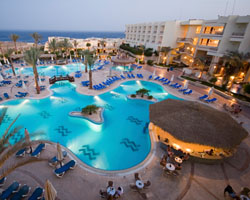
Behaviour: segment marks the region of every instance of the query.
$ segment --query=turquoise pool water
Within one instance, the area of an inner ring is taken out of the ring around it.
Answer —
[[[82,71],[86,68],[85,67],[83,64],[79,63],[75,64],[71,64],[59,66],[38,66],[37,68],[39,75],[43,76],[47,76],[51,77],[56,75],[57,76],[62,75],[64,76],[73,72],[75,72],[79,70],[83,70]],[[26,67],[21,70],[21,73],[26,75],[33,76],[33,69],[30,67]],[[10,69],[9,69],[4,72],[12,74],[12,70]],[[20,68],[16,68],[17,75],[18,74],[20,73]],[[100,65],[99,63],[94,67],[98,67]]]
[[[47,134],[32,139],[44,139],[60,143],[68,148],[81,160],[88,165],[98,169],[109,170],[120,170],[132,167],[143,161],[147,156],[151,147],[150,137],[148,133],[148,129],[144,128],[149,119],[149,106],[151,102],[140,100],[135,100],[127,99],[126,96],[141,88],[146,88],[150,90],[150,93],[160,101],[169,98],[177,99],[178,98],[167,93],[160,85],[145,81],[127,81],[112,91],[96,96],[88,96],[77,93],[75,85],[68,82],[58,82],[52,86],[53,95],[47,98],[39,100],[18,99],[10,101],[0,105],[1,107],[6,106],[9,108],[2,127],[0,127],[0,134],[4,130],[19,113],[21,113],[21,117],[17,120],[16,125],[21,125],[29,130],[29,132],[39,131],[43,131]],[[104,107],[104,123],[100,125],[95,124],[83,119],[68,116],[69,111],[76,111],[89,104],[95,104]],[[24,129],[10,140],[13,143],[24,137]]]
[[[134,68],[129,66],[115,66],[111,68],[113,69],[112,70],[123,72],[122,71],[126,72],[124,71],[129,72],[130,72],[134,70]]]

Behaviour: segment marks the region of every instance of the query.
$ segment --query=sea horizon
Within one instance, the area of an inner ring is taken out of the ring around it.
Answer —
[[[40,43],[44,44],[48,39],[48,37],[54,37],[52,36],[59,37],[68,37],[78,39],[83,39],[95,37],[98,38],[124,38],[125,36],[124,32],[120,31],[62,31],[54,30],[56,31],[50,30],[23,30],[0,30],[0,41],[11,41],[10,36],[12,34],[16,34],[20,36],[20,37],[17,42],[34,42],[32,37],[29,35],[35,32],[38,32],[42,37]]]

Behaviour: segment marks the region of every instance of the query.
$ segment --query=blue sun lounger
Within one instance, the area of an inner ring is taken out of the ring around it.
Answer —
[[[158,76],[153,80],[157,80],[161,78]]]
[[[205,102],[209,103],[214,102],[218,99],[217,98],[213,98],[211,99],[206,99]]]
[[[151,74],[148,78],[149,80],[153,78],[153,76]]]
[[[56,156],[55,156],[48,161],[50,166],[55,166],[57,164],[58,160]],[[65,151],[62,152],[63,158],[63,159],[67,156],[67,152]]]
[[[6,99],[9,99],[10,98],[8,94],[9,93],[5,93],[3,94]]]
[[[9,199],[11,200],[20,200],[28,195],[29,192],[31,188],[25,184],[26,185],[23,185],[20,189],[14,196]]]
[[[26,148],[22,148],[24,149],[20,149],[16,154],[17,157],[24,157],[26,152]]]
[[[131,73],[131,77],[134,78],[135,78],[134,74]]]
[[[4,184],[7,178],[6,177],[2,177],[4,178],[0,179],[0,186],[1,188]]]
[[[4,190],[0,196],[0,198],[1,200],[5,200],[9,198],[11,195],[13,193],[18,191],[20,184],[18,182],[14,181],[6,190]]]
[[[174,87],[174,88],[178,89],[183,85],[178,85]]]
[[[122,75],[120,75],[122,79],[126,79],[127,78]]]
[[[177,91],[181,92],[184,92],[188,90],[187,88],[185,89],[180,89]]]
[[[209,95],[204,94],[206,95],[204,95],[200,97],[199,96],[199,100],[204,100],[209,97],[207,96]]]
[[[127,76],[129,79],[132,78],[129,73],[128,75],[127,73]]]
[[[175,87],[179,84],[177,83],[169,85],[172,87]]]
[[[43,149],[45,149],[45,145],[46,144],[43,143],[39,144],[36,148],[31,154],[32,157],[38,157]]]
[[[59,177],[62,177],[68,170],[73,169],[74,169],[76,165],[76,161],[72,160],[70,161],[61,167],[59,168],[54,170],[55,175]]]
[[[190,95],[192,92],[191,88],[189,91],[186,91],[182,93],[185,95]]]
[[[44,189],[40,187],[37,187],[32,194],[28,199],[29,200],[36,200],[41,199],[42,195],[43,197]]]
[[[168,81],[162,84],[164,85],[168,85],[172,82],[170,80]]]

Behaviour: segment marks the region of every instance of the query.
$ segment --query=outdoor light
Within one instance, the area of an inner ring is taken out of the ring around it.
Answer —
[[[188,148],[186,150],[187,152],[191,152],[192,150]]]

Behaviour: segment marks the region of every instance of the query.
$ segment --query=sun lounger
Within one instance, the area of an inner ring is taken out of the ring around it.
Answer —
[[[120,75],[122,79],[126,79],[127,78],[122,75]]]
[[[1,102],[3,100],[1,96],[0,99]]]
[[[22,148],[24,149],[20,149],[16,154],[17,157],[24,157],[26,152],[26,148]]]
[[[11,198],[10,200],[20,200],[28,195],[29,192],[31,188],[25,184],[26,185],[23,185],[17,193],[12,197]]]
[[[36,148],[31,154],[32,157],[38,157],[43,149],[45,149],[45,145],[46,144],[43,143],[39,144]]]
[[[134,78],[136,77],[131,73],[131,77]]]
[[[127,76],[129,79],[132,78],[129,73],[128,75],[127,73]]]
[[[0,179],[0,186],[1,188],[4,184],[7,178],[6,177],[2,177],[4,178]]]
[[[18,191],[20,184],[18,182],[14,181],[6,190],[4,190],[0,196],[0,198],[1,200],[5,200],[9,198],[11,195],[13,193]]]
[[[166,81],[168,82],[163,83],[163,85],[168,85],[172,82],[170,81]]]
[[[10,98],[8,94],[9,93],[5,93],[3,94],[6,99],[9,99]]]
[[[209,97],[207,96],[209,95],[204,94],[206,95],[204,95],[200,97],[199,96],[199,100],[204,100]]]
[[[188,90],[187,88],[185,89],[180,89],[177,91],[181,92],[184,92]]]
[[[192,92],[191,88],[189,91],[186,91],[182,93],[185,95],[190,95]]]
[[[157,80],[161,78],[158,76],[153,80]]]
[[[57,169],[54,170],[54,172],[56,176],[61,178],[68,170],[73,169],[74,169],[76,165],[76,161],[72,160],[70,161],[61,167]]]
[[[217,98],[213,98],[211,99],[206,99],[205,102],[209,103],[214,102],[218,99]]]
[[[29,200],[36,200],[41,199],[42,195],[43,197],[44,189],[40,187],[37,187],[32,194],[28,199]]]
[[[153,76],[151,74],[148,78],[149,80],[153,78]]]
[[[58,160],[56,156],[52,158],[48,161],[50,166],[55,166],[58,162]],[[65,151],[62,152],[63,158],[63,159],[67,156],[67,152]]]
[[[177,83],[169,85],[172,87],[175,87],[179,84]]]

